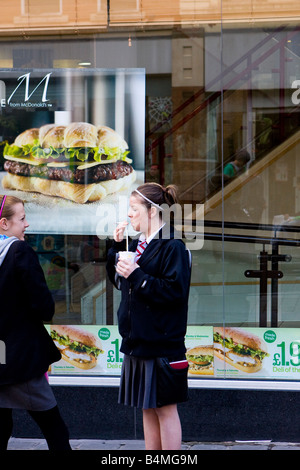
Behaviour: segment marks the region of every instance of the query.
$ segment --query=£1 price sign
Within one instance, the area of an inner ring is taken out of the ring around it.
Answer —
[[[270,357],[272,361],[272,371],[270,371],[270,378],[291,379],[296,379],[300,378],[300,329],[285,328],[283,329],[279,329],[269,330],[264,333],[264,340],[269,343],[270,351]]]

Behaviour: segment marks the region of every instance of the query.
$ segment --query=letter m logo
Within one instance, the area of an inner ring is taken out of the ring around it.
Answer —
[[[23,82],[25,82],[25,86],[24,101],[27,102],[42,83],[44,82],[44,86],[42,98],[42,102],[46,102],[50,100],[47,99],[47,93],[49,81],[51,73],[46,74],[30,94],[29,92],[30,76],[30,72],[28,73],[23,75],[18,78],[19,83],[8,99],[8,104],[9,104],[13,96],[16,92]]]

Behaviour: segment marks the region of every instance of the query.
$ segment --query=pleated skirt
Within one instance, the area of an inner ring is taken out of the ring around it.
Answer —
[[[154,359],[145,359],[124,355],[120,382],[119,397],[119,403],[130,406],[145,409],[157,407],[156,396],[156,368]]]
[[[0,408],[23,409],[33,411],[44,411],[53,408],[56,404],[56,400],[52,390],[44,374],[41,376],[22,383],[16,384],[0,385]]]

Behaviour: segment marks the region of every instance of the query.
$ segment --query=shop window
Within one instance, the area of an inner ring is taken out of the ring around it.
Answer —
[[[16,68],[51,68],[53,65],[53,51],[50,49],[38,49],[32,48],[28,49],[18,48],[13,51],[13,66]]]

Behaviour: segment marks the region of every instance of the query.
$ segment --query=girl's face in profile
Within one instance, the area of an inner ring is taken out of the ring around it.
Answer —
[[[141,199],[134,196],[131,196],[129,202],[129,207],[128,216],[130,220],[132,226],[135,231],[140,232],[147,234],[150,227],[150,219],[147,207],[139,200]]]
[[[29,225],[26,219],[24,207],[22,203],[19,203],[14,205],[14,215],[8,220],[7,221],[7,225],[8,229],[5,233],[9,236],[14,236],[21,240],[24,240],[26,227],[27,228]]]

